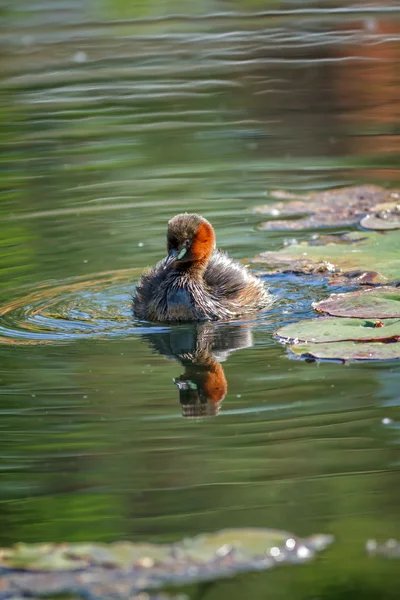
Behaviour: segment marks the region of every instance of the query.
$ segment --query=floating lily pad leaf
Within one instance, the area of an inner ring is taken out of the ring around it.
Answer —
[[[368,214],[361,219],[360,224],[363,227],[367,229],[380,230],[387,230],[400,229],[400,209],[394,209],[392,210],[386,210],[371,214]]]
[[[371,319],[377,319],[400,318],[400,288],[386,287],[369,289],[346,293],[332,294],[328,299],[311,304],[317,312],[326,313],[333,316],[352,317]]]
[[[290,351],[296,355],[305,358],[324,359],[348,361],[375,360],[389,360],[400,359],[400,343],[364,342],[344,341],[342,342],[311,343],[299,344],[295,344],[289,347]]]
[[[306,320],[290,324],[279,329],[275,334],[283,341],[289,342],[296,341],[319,343],[345,341],[399,341],[398,346],[398,351],[400,354],[400,319],[385,319],[383,327],[380,325],[381,321],[350,318],[324,317],[321,318]]]
[[[262,224],[260,229],[269,230],[298,230],[314,228],[350,225],[356,224],[372,209],[378,204],[392,203],[400,194],[396,191],[392,191],[373,185],[350,187],[335,189],[322,192],[317,192],[306,195],[297,195],[282,191],[275,191],[271,193],[273,197],[289,201],[266,205],[254,208],[256,212],[269,215],[273,217],[284,216],[297,216],[302,218],[285,220],[272,220]]]
[[[238,572],[254,570],[263,570],[286,563],[297,564],[310,561],[316,553],[326,548],[333,540],[332,536],[321,534],[302,539],[284,531],[254,528],[225,530],[212,534],[203,535],[172,544],[137,544],[126,542],[118,542],[111,544],[37,544],[33,545],[19,544],[11,548],[5,548],[0,550],[0,589],[8,600],[26,595],[74,594],[100,600],[106,597],[126,599],[145,589],[157,588],[171,584],[176,585],[231,576]]]
[[[371,271],[377,272],[380,276],[379,280],[382,284],[386,281],[395,282],[400,281],[400,233],[396,231],[389,231],[384,233],[372,232],[355,232],[348,234],[344,237],[337,236],[338,243],[329,243],[325,245],[315,245],[305,242],[288,246],[279,251],[262,253],[251,262],[266,263],[271,266],[279,266],[282,270],[307,273],[314,272],[314,274],[320,265],[322,272],[334,273],[336,271],[350,272],[355,270],[364,272]],[[323,269],[324,265],[329,265],[329,269]],[[283,267],[289,265],[289,269]]]
[[[94,543],[50,544],[18,544],[10,548],[1,549],[0,566],[4,568],[34,571],[50,571],[73,570],[91,566],[128,569],[140,565],[144,562],[156,565],[170,564],[178,556],[180,561],[196,561],[196,563],[205,563],[216,558],[221,547],[226,545],[235,550],[237,557],[249,559],[269,553],[272,547],[285,547],[287,539],[294,537],[290,533],[278,530],[253,528],[255,529],[232,529],[185,539],[174,544],[156,544],[121,542],[115,542],[110,544]]]
[[[379,284],[386,283],[386,278],[385,278],[375,271],[355,270],[354,271],[340,272],[333,274],[331,278],[330,277],[330,282],[335,285],[339,285],[342,281],[343,284],[354,283],[358,283],[364,285],[375,285]]]
[[[255,557],[259,557],[267,555],[271,553],[271,549],[278,547],[284,548],[288,539],[292,537],[289,533],[277,530],[266,530],[253,528],[238,530],[223,530],[214,534],[201,535],[193,539],[184,540],[181,547],[181,551],[185,557],[201,562],[210,560],[211,557],[218,555],[223,547],[226,552],[228,548],[234,549],[236,558],[240,560],[251,560]]]

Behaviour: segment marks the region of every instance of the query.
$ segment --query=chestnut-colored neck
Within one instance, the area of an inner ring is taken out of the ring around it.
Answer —
[[[215,234],[211,224],[204,220],[199,226],[196,232],[191,248],[191,252],[193,260],[190,264],[195,271],[202,271],[204,270],[211,255],[214,249],[215,243]]]
[[[208,351],[204,350],[196,353],[196,358],[194,362],[186,366],[185,375],[187,378],[197,382],[202,389],[208,401],[215,403],[222,401],[227,392],[227,383],[222,366],[218,363],[213,355]]]

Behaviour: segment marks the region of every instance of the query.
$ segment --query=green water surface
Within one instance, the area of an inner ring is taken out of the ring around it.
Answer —
[[[185,419],[174,381],[184,371],[169,350],[192,334],[188,330],[134,322],[130,308],[131,294],[141,270],[164,256],[166,220],[182,211],[199,211],[215,225],[218,245],[240,260],[281,247],[294,232],[262,232],[256,228],[264,219],[251,208],[267,202],[271,189],[311,190],[369,182],[392,187],[399,186],[400,12],[394,3],[377,4],[377,10],[362,11],[363,4],[321,3],[207,1],[202,5],[186,2],[18,2],[5,5],[1,42],[0,319],[0,547],[18,542],[143,540],[162,542],[228,527],[274,527],[306,536],[314,532],[333,533],[337,542],[311,566],[288,567],[189,589],[192,598],[312,598],[375,599],[398,598],[399,563],[366,557],[365,541],[399,537],[399,415],[400,369],[398,363],[347,364],[292,361],[272,334],[281,325],[314,315],[310,304],[336,290],[325,280],[287,275],[262,275],[277,299],[271,311],[251,321],[220,326],[218,355],[229,387],[216,418]],[[296,239],[308,239],[313,232],[296,232]]]

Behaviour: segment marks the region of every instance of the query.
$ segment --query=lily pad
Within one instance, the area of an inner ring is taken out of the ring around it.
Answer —
[[[28,595],[45,596],[59,594],[73,594],[99,600],[106,597],[121,599],[133,596],[142,590],[158,588],[171,584],[176,585],[231,576],[238,572],[256,570],[263,570],[286,563],[297,564],[310,561],[316,553],[326,548],[333,540],[332,536],[321,534],[301,539],[283,530],[255,529],[232,529],[203,535],[171,544],[136,544],[128,542],[118,542],[111,544],[37,544],[33,545],[19,544],[13,547],[0,549],[0,596],[12,600]]]
[[[292,353],[303,358],[332,359],[345,361],[360,360],[391,360],[400,358],[400,319],[385,319],[384,324],[380,321],[351,318],[324,317],[315,319],[301,321],[283,327],[276,332],[281,341],[292,343],[289,348]]]
[[[380,230],[387,230],[400,229],[400,211],[398,207],[396,207],[391,210],[385,210],[371,214],[368,214],[361,219],[360,224],[363,227],[367,229]]]
[[[399,192],[389,190],[373,185],[365,185],[342,188],[302,195],[298,195],[283,191],[274,191],[270,194],[277,199],[289,201],[266,205],[254,208],[256,212],[274,217],[282,216],[294,216],[299,218],[295,219],[275,220],[267,221],[260,226],[262,230],[298,230],[314,228],[350,225],[356,224],[379,204],[393,203],[399,196]]]
[[[290,324],[279,329],[275,334],[283,341],[289,342],[296,341],[319,343],[346,341],[374,341],[399,342],[393,345],[398,346],[397,352],[400,354],[400,319],[386,319],[383,327],[377,325],[377,321],[351,318],[323,317],[321,318],[306,320]]]
[[[342,236],[337,236],[337,243],[331,242],[324,245],[316,245],[312,242],[297,243],[286,247],[279,251],[263,252],[251,262],[266,263],[271,266],[278,266],[282,270],[307,273],[316,272],[321,265],[321,272],[327,273],[360,271],[364,272],[373,271],[379,273],[379,278],[375,278],[381,282],[400,282],[400,233],[396,231],[381,232],[355,232]],[[324,264],[329,266],[324,269]]]
[[[400,318],[400,288],[386,287],[376,288],[345,293],[333,294],[327,299],[311,304],[317,312],[326,313],[333,316],[352,317],[371,319],[377,319]]]
[[[292,353],[303,358],[325,359],[347,361],[384,360],[389,360],[400,359],[400,343],[365,342],[365,343],[350,341],[345,341],[341,342],[312,343],[298,344],[294,344],[289,348]]]

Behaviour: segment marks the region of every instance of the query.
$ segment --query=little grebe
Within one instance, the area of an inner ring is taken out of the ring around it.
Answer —
[[[199,215],[184,213],[174,217],[168,222],[167,242],[168,256],[142,275],[136,289],[133,301],[133,312],[136,317],[143,320],[168,322],[230,319],[266,308],[272,301],[272,297],[265,288],[261,280],[249,273],[246,268],[215,248],[215,236],[214,229],[208,221]]]

